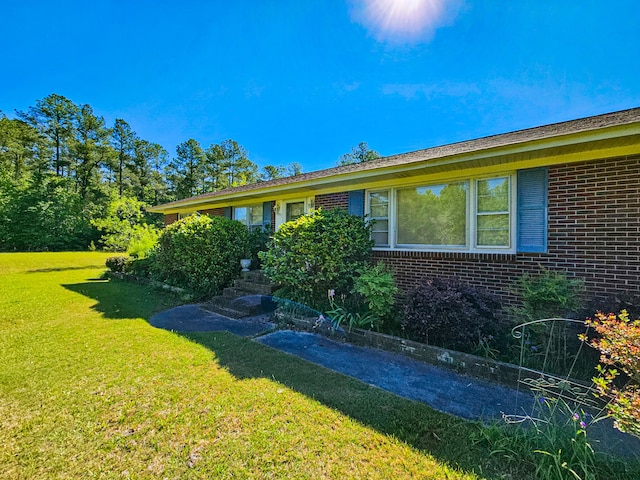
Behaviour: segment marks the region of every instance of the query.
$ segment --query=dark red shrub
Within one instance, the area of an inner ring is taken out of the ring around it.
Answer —
[[[408,296],[402,321],[402,328],[410,338],[433,345],[470,352],[483,337],[488,338],[496,334],[504,323],[501,317],[501,304],[497,296],[485,290],[464,283],[456,278],[426,277]]]

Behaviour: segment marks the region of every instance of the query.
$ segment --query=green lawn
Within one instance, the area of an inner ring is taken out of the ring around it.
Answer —
[[[525,478],[527,473],[506,468],[482,446],[471,442],[479,427],[434,411],[424,405],[408,401],[248,340],[222,333],[181,335],[153,328],[146,322],[153,313],[177,303],[169,294],[132,283],[100,280],[106,253],[37,253],[0,255],[0,478],[444,478]]]

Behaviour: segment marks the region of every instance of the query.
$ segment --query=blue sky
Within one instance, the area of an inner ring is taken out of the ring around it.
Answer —
[[[161,144],[173,155],[177,144],[193,137],[205,147],[229,138],[239,141],[258,165],[300,162],[305,172],[334,166],[339,156],[363,140],[383,156],[530,127],[640,106],[640,1],[554,1],[327,0],[141,1],[26,1],[2,3],[3,46],[0,50],[0,110],[12,117],[14,109],[23,110],[50,93],[62,94],[78,104],[88,103],[111,124],[118,117],[126,119],[142,138]]]

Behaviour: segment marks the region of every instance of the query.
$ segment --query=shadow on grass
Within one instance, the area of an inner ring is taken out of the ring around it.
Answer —
[[[482,472],[499,471],[494,465],[486,450],[473,444],[471,438],[477,431],[478,425],[437,412],[425,405],[402,398],[348,377],[247,339],[223,332],[210,333],[184,333],[180,335],[211,350],[219,363],[238,379],[266,378],[280,383],[298,392],[346,415],[363,424],[383,433],[394,437],[442,461],[466,471]],[[148,321],[155,312],[175,306],[179,303],[177,297],[168,292],[155,290],[148,286],[122,280],[114,279],[62,285],[67,289],[98,301],[91,307],[108,319],[142,318]]]
[[[82,270],[91,269],[104,268],[104,264],[91,264],[89,265],[81,266],[63,267],[51,268],[35,269],[24,272],[30,274],[33,273],[42,273],[59,272],[73,270]]]
[[[406,399],[341,374],[260,344],[225,332],[215,333],[181,333],[180,335],[211,350],[219,363],[238,379],[265,378],[279,383],[384,434],[392,436],[437,459],[468,472],[475,472],[491,478],[492,473],[500,477],[507,472],[497,463],[498,459],[491,457],[486,449],[474,442],[474,438],[478,438],[479,424],[467,421],[436,411],[424,404]],[[518,472],[514,478],[526,478],[526,473]]]
[[[515,462],[506,462],[499,456],[492,456],[486,443],[482,443],[479,424],[459,419],[436,411],[424,404],[406,399],[250,340],[222,332],[210,333],[180,333],[182,337],[208,348],[215,356],[218,363],[238,379],[265,378],[279,383],[384,434],[389,435],[443,462],[467,472],[474,472],[485,478],[533,478],[531,467]],[[148,286],[121,280],[102,281],[62,285],[69,290],[98,301],[92,308],[108,319],[142,318],[148,321],[154,313],[178,305],[180,299],[170,292],[155,290]]]
[[[154,313],[180,304],[180,299],[173,293],[166,291],[155,290],[146,285],[120,280],[93,279],[89,282],[61,285],[66,289],[96,300],[98,303],[91,308],[101,313],[104,318],[115,319],[142,318],[148,321]]]

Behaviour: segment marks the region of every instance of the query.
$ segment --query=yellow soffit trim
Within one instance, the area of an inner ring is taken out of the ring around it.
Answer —
[[[335,174],[300,181],[254,189],[223,195],[180,201],[167,208],[157,207],[149,207],[149,211],[162,213],[193,212],[203,208],[213,208],[235,204],[272,199],[281,199],[300,196],[306,192],[322,191],[322,193],[333,193],[337,191],[344,191],[344,184],[354,184],[361,188],[367,188],[367,183],[380,184],[372,178],[397,174],[410,174],[413,170],[436,169],[446,166],[455,166],[456,170],[465,168],[459,165],[481,160],[488,161],[497,157],[512,157],[541,150],[552,150],[572,146],[578,149],[569,155],[554,155],[551,151],[549,156],[528,162],[517,160],[512,162],[516,168],[526,168],[566,162],[594,159],[599,157],[606,158],[609,154],[602,156],[602,149],[594,149],[595,155],[584,155],[593,149],[587,148],[580,151],[579,146],[627,137],[640,136],[640,121],[636,123],[605,128],[528,141],[515,144],[503,145],[440,157],[419,159],[411,162]],[[640,153],[640,137],[619,148],[608,147],[605,151],[610,150],[612,155],[620,155]],[[331,188],[333,183],[340,183],[341,187]],[[513,169],[503,164],[502,168]]]

